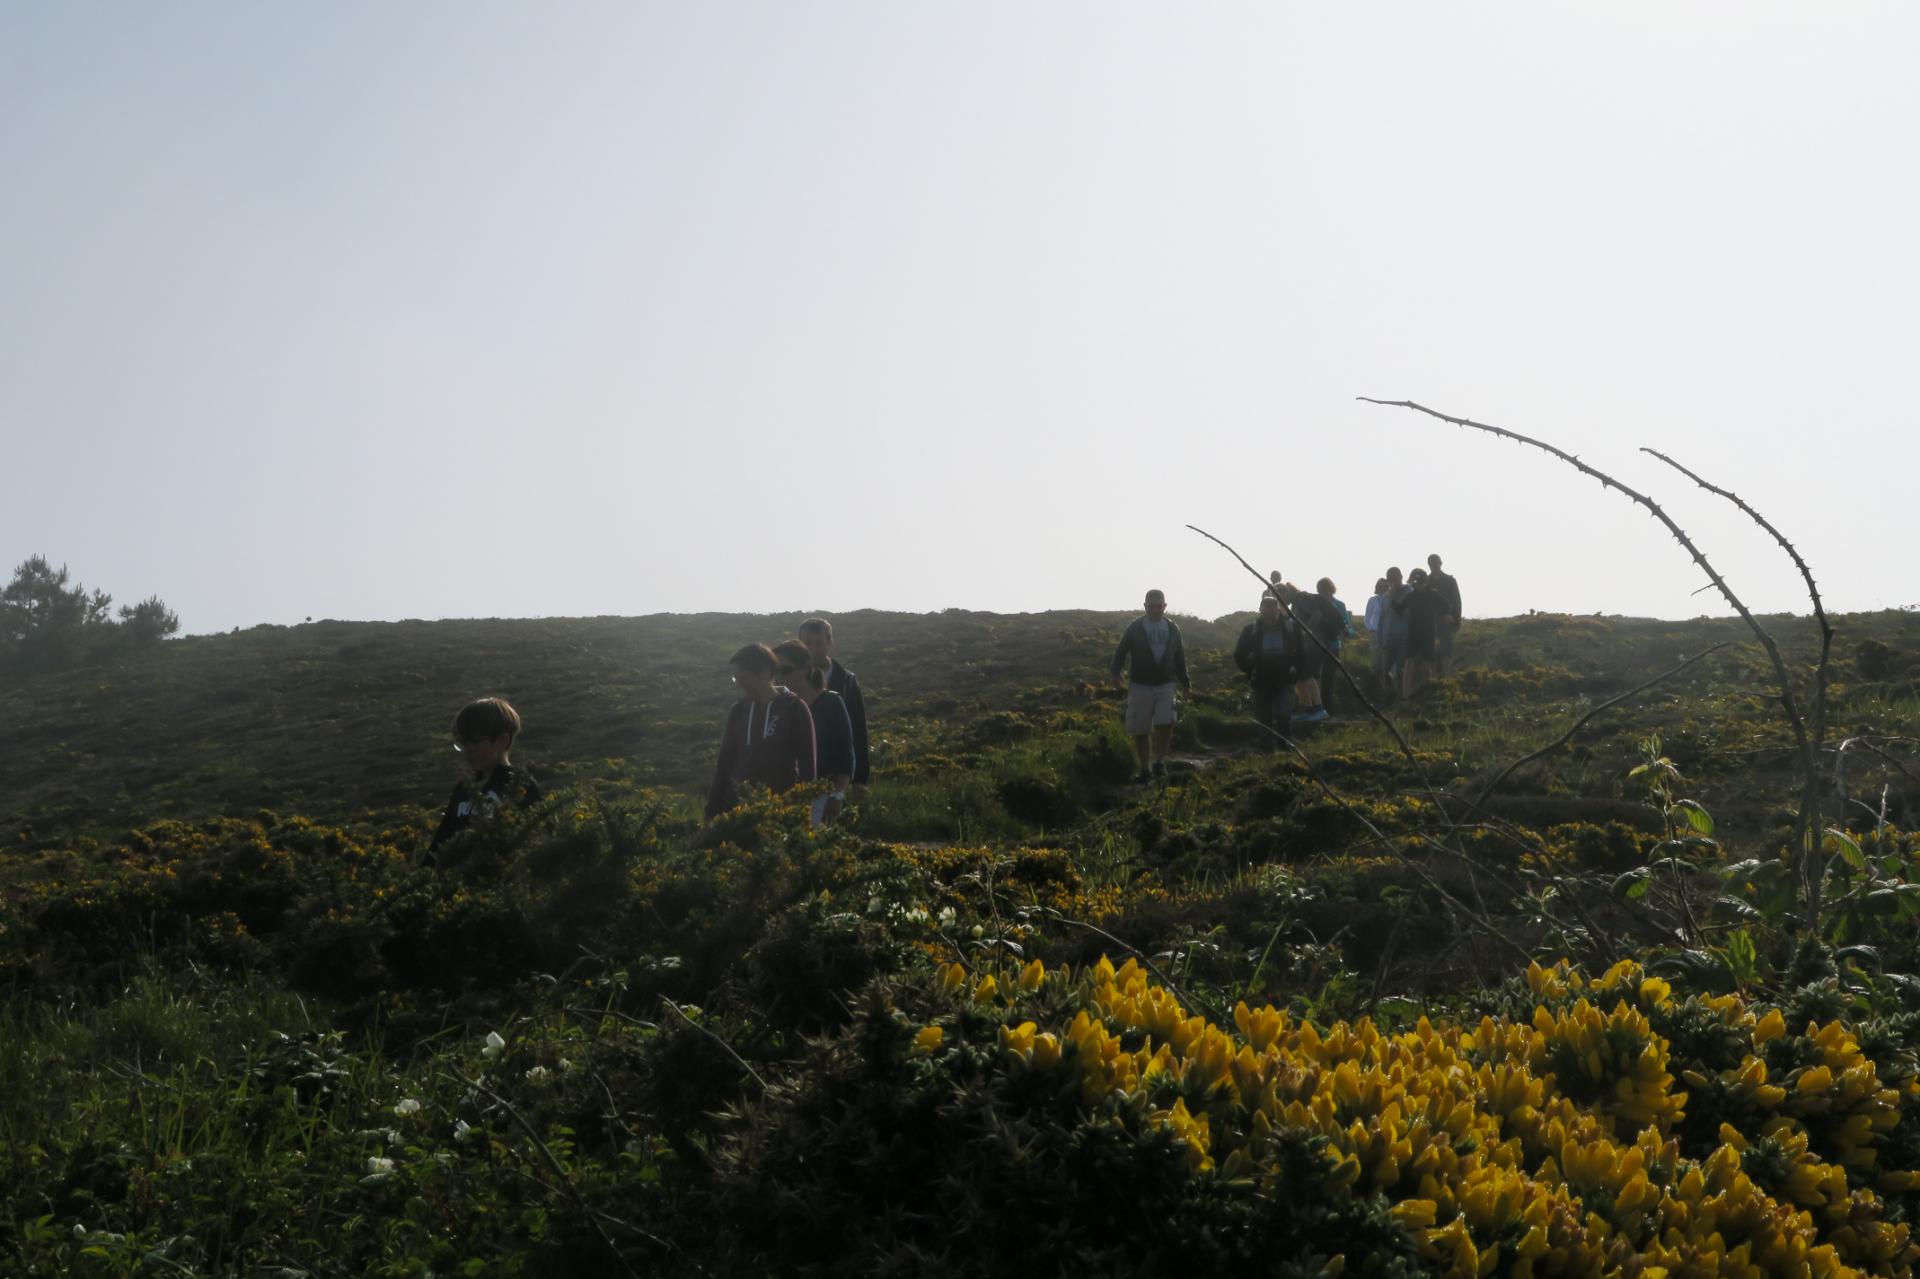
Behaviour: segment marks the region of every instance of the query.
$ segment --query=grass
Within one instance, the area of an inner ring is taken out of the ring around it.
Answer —
[[[936,961],[1015,989],[1031,960],[1075,970],[1135,950],[1209,1006],[1270,1000],[1321,1027],[1371,1011],[1391,1025],[1505,1009],[1523,1020],[1513,952],[1674,958],[1662,895],[1686,879],[1670,871],[1632,904],[1609,886],[1646,858],[1657,816],[1628,773],[1650,731],[1718,822],[1720,846],[1701,852],[1706,972],[1737,930],[1762,938],[1748,990],[1871,1030],[1891,1073],[1920,1006],[1890,975],[1920,965],[1901,891],[1920,791],[1892,767],[1848,761],[1857,794],[1889,792],[1885,888],[1861,879],[1849,938],[1875,947],[1810,987],[1791,975],[1785,930],[1730,908],[1716,873],[1740,857],[1771,861],[1795,773],[1752,646],[1727,652],[1609,715],[1503,788],[1492,821],[1444,831],[1389,736],[1336,691],[1337,723],[1300,740],[1341,802],[1327,800],[1294,757],[1264,753],[1225,653],[1242,619],[1183,620],[1197,678],[1168,782],[1141,788],[1105,666],[1124,614],[860,614],[837,619],[841,649],[866,686],[875,743],[875,792],[850,828],[811,834],[793,806],[761,800],[705,828],[695,816],[729,693],[723,661],[738,643],[790,634],[797,615],[269,627],[172,643],[145,657],[0,688],[11,747],[0,861],[0,1273],[606,1274],[665,1274],[773,1269],[727,1181],[781,1139],[805,1153],[862,1144],[823,1087],[840,1069],[884,1123],[858,1166],[885,1167],[929,1114],[887,1092],[930,1068],[901,1046],[937,1018],[965,1048],[934,1096],[974,1106],[1005,1084],[988,1129],[1043,1143],[1062,1094],[1009,1067],[991,1016],[946,1003]],[[1392,710],[1441,794],[1465,795],[1606,697],[1733,633],[1726,623],[1534,616],[1469,623],[1455,676]],[[515,754],[550,786],[555,802],[479,835],[464,870],[431,873],[409,863],[447,790],[451,713],[482,691],[509,695],[529,720]],[[1841,618],[1833,735],[1907,733],[1920,719],[1920,617]],[[1075,1138],[1117,1185],[1166,1134],[1127,1111]],[[1173,1223],[1194,1206],[1154,1182],[1135,1215]],[[844,1209],[804,1172],[780,1191],[825,1213]],[[992,1206],[997,1182],[955,1174],[954,1203]],[[1040,1024],[1071,1024],[1064,994],[1027,991]],[[1548,889],[1584,912],[1542,923],[1534,912]],[[1804,622],[1779,622],[1795,662],[1809,660]],[[896,1268],[940,1253],[923,1238]]]

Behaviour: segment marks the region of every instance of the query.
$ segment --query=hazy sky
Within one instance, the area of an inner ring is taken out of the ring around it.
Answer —
[[[1251,606],[1253,582],[1183,524],[1199,523],[1299,581],[1330,573],[1356,606],[1384,566],[1444,554],[1474,615],[1542,609],[1681,616],[1723,609],[1648,516],[1546,457],[1352,397],[1405,398],[1547,437],[1663,499],[1757,608],[1805,608],[1792,567],[1754,530],[1635,449],[1652,444],[1739,491],[1799,540],[1838,610],[1920,604],[1911,555],[1919,448],[1911,428],[1920,270],[1919,5],[1889,3],[913,4],[62,3],[0,7],[0,427],[6,434],[0,556],[48,555],[126,602],[158,591],[194,633],[265,621],[718,610],[1130,607],[1148,585],[1206,616]]]

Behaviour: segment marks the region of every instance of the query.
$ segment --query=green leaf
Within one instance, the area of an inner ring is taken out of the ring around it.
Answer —
[[[1610,889],[1614,895],[1630,901],[1637,900],[1645,895],[1651,883],[1651,868],[1640,868],[1620,874],[1613,882]]]
[[[1855,870],[1864,873],[1868,872],[1867,860],[1858,843],[1844,830],[1830,827],[1826,829],[1823,847],[1825,851],[1836,852]]]
[[[1878,950],[1870,945],[1861,944],[1846,946],[1835,952],[1835,961],[1856,960],[1877,971],[1882,967],[1882,961]]]
[[[1700,835],[1705,836],[1713,835],[1715,827],[1712,817],[1700,803],[1690,799],[1682,799],[1674,802],[1672,809],[1683,817],[1690,828]]]

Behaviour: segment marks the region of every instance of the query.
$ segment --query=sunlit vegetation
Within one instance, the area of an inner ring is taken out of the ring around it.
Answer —
[[[0,1273],[129,1275],[1090,1274],[1499,1275],[1909,1275],[1920,1252],[1920,847],[1913,708],[1920,697],[1920,618],[1843,618],[1832,709],[1829,821],[1816,930],[1786,850],[1799,776],[1760,658],[1738,642],[1618,709],[1479,797],[1505,764],[1552,741],[1595,704],[1738,632],[1726,625],[1539,616],[1467,625],[1459,672],[1391,711],[1411,754],[1336,689],[1335,723],[1274,754],[1246,720],[1225,651],[1239,622],[1184,620],[1197,686],[1166,783],[1139,788],[1104,670],[1119,617],[859,614],[839,621],[841,646],[867,688],[876,744],[874,796],[846,826],[810,831],[802,792],[700,823],[698,794],[728,699],[724,657],[742,641],[788,634],[797,617],[312,625],[185,640],[0,687],[10,752],[0,849]],[[487,691],[512,697],[529,725],[514,754],[549,784],[549,800],[458,839],[436,870],[417,859],[448,778],[452,711]]]

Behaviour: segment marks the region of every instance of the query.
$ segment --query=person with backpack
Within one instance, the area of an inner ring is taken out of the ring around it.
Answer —
[[[1253,714],[1258,722],[1282,737],[1289,735],[1295,700],[1295,687],[1304,641],[1297,623],[1283,610],[1279,596],[1271,590],[1261,596],[1258,618],[1242,629],[1234,653],[1235,664],[1248,678],[1252,690]],[[1269,735],[1265,740],[1266,749],[1278,749],[1278,740]]]
[[[1315,672],[1313,695],[1310,707],[1315,713],[1308,717],[1316,722],[1326,719],[1330,713],[1327,704],[1336,672],[1334,662],[1346,637],[1355,633],[1350,610],[1336,595],[1336,585],[1330,578],[1322,577],[1316,584],[1316,594],[1308,599],[1309,623],[1314,634],[1325,647],[1325,653],[1309,645],[1308,664]]]

